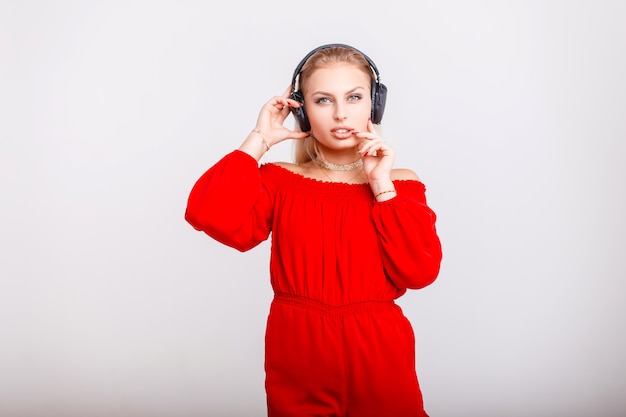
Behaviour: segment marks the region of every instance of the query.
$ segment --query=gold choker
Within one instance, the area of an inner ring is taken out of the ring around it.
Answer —
[[[326,169],[336,171],[351,171],[362,166],[363,164],[362,159],[358,159],[350,164],[336,164],[329,162],[323,159],[319,154],[314,161],[321,167]]]

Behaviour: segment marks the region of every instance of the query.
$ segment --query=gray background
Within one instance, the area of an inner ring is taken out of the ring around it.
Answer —
[[[425,290],[410,292],[399,301],[414,325],[417,339],[417,364],[427,408],[433,417],[614,417],[626,415],[625,312],[626,243],[624,143],[626,138],[626,7],[624,1],[441,1],[423,2],[315,1],[210,2],[192,1],[1,1],[0,5],[0,228],[0,415],[10,417],[264,416],[263,334],[271,293],[268,281],[268,244],[243,254],[215,242],[183,222],[186,199],[193,182],[221,156],[237,147],[254,125],[261,104],[288,86],[294,67],[309,50],[328,42],[348,43],[366,52],[377,64],[390,94],[382,134],[398,151],[397,166],[413,168],[427,185],[429,202],[436,212],[445,255],[439,280]],[[291,144],[276,145],[263,161],[291,159]]]

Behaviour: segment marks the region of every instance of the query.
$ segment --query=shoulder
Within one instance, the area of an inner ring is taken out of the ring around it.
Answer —
[[[394,180],[410,180],[421,181],[418,175],[413,171],[409,169],[403,168],[396,168],[398,169],[393,169],[391,173],[391,179]]]
[[[310,163],[301,164],[297,164],[288,162],[271,162],[271,166],[272,165],[282,168],[291,172],[297,174],[304,176],[312,176],[312,167]]]
[[[298,165],[292,163],[279,161],[277,162],[271,162],[272,165],[275,165],[291,171],[297,171]]]
[[[292,173],[294,173],[301,174],[301,167],[293,163],[278,161],[275,162],[272,162],[265,165],[276,167],[278,167],[283,168],[279,171],[285,172],[283,171],[286,170]]]

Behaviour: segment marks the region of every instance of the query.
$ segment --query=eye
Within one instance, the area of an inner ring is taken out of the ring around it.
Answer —
[[[316,98],[315,103],[321,104],[322,103],[329,103],[330,101],[331,100],[327,97],[321,97],[317,99]]]
[[[348,101],[357,101],[362,99],[362,96],[359,94],[353,94],[348,97]]]

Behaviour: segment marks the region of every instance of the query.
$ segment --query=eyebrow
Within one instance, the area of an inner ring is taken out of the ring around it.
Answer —
[[[357,86],[346,92],[346,95],[349,95],[357,91],[358,90],[366,90],[366,88],[361,86]],[[324,91],[317,91],[310,93],[313,95],[319,94],[323,95],[327,95],[332,96],[332,94]]]

